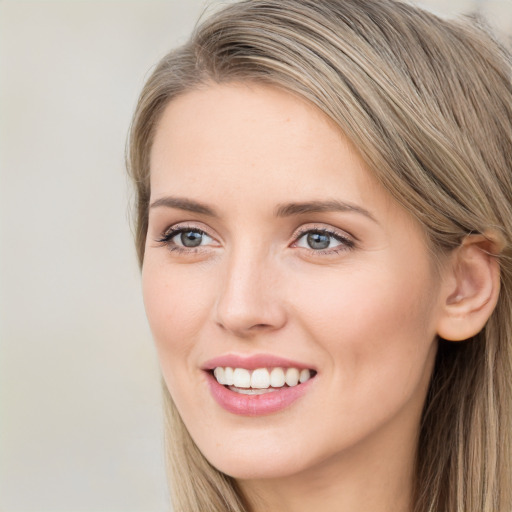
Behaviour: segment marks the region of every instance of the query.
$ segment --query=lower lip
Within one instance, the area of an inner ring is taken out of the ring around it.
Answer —
[[[314,378],[296,386],[290,387],[283,387],[267,393],[256,395],[247,395],[235,392],[218,383],[216,379],[209,373],[207,373],[207,381],[212,395],[218,404],[230,413],[246,416],[259,416],[274,413],[282,410],[288,407],[307,392]]]

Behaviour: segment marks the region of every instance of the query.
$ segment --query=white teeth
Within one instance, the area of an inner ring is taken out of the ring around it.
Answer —
[[[270,374],[270,385],[275,388],[283,387],[285,383],[285,374],[282,368],[273,368]]]
[[[300,371],[299,382],[302,383],[303,383],[310,379],[311,377],[310,371],[308,369],[304,369]],[[225,374],[226,376],[226,373]]]
[[[270,385],[270,376],[268,370],[265,368],[261,368],[253,371],[251,377],[251,388],[256,389],[267,389]]]
[[[256,369],[252,371],[242,368],[220,367],[216,367],[213,373],[218,383],[236,388],[241,388],[247,390],[271,390],[274,388],[281,388],[286,385],[292,387],[305,382],[311,378],[311,373],[309,369],[285,368],[278,367],[269,369],[265,368]],[[247,391],[245,394],[260,394]]]
[[[225,367],[227,368],[224,368],[224,376],[225,384],[227,385],[231,385],[231,387],[234,383],[234,380],[233,373],[234,375],[233,368],[229,367]]]
[[[233,386],[240,388],[251,388],[251,375],[249,371],[245,369],[241,368],[235,368],[233,374]]]
[[[224,385],[226,384],[225,377],[225,372],[224,368],[220,367],[216,367],[214,371],[214,375],[216,379],[219,383]]]
[[[297,385],[299,381],[299,370],[295,368],[288,368],[286,372],[285,381],[286,379],[286,384],[291,387]]]

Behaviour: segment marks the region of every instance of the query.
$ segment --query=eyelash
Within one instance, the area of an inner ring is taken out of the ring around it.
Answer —
[[[297,247],[298,242],[305,236],[312,233],[326,235],[341,243],[340,245],[333,248],[322,249],[302,248],[314,255],[330,255],[337,254],[341,252],[349,251],[354,249],[356,245],[352,239],[336,231],[321,227],[310,227],[306,228],[301,228],[298,232],[294,234],[294,240],[292,247]],[[183,233],[190,232],[198,233],[213,239],[207,232],[194,226],[189,226],[185,225],[168,228],[156,242],[167,247],[169,251],[181,253],[197,253],[205,250],[204,246],[190,247],[180,246],[171,241],[173,238]]]
[[[322,227],[308,227],[306,228],[301,228],[294,236],[295,241],[293,242],[293,246],[297,246],[297,243],[305,236],[312,233],[317,234],[326,235],[341,243],[340,245],[333,248],[321,249],[303,248],[315,255],[331,255],[355,249],[355,241],[337,231]]]
[[[192,247],[188,247],[177,245],[171,240],[178,235],[188,232],[200,233],[201,235],[205,235],[213,239],[205,231],[194,226],[190,226],[184,225],[185,226],[180,226],[168,228],[163,234],[161,238],[156,240],[156,242],[166,246],[168,250],[172,252],[185,253],[198,253],[205,248],[202,246]]]

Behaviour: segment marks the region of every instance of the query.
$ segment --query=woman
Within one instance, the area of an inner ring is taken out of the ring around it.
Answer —
[[[324,511],[504,512],[512,510],[510,487],[511,268],[512,200],[512,94],[508,54],[483,30],[463,21],[446,21],[410,5],[390,0],[250,0],[229,5],[199,26],[188,43],[164,57],[144,87],[134,118],[130,143],[129,166],[137,191],[136,242],[142,273],[144,300],[165,380],[168,454],[175,511],[300,511],[313,508]]]

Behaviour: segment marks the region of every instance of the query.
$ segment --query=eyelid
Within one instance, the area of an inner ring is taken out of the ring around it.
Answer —
[[[328,224],[312,223],[303,225],[296,229],[291,238],[295,240],[305,234],[313,231],[322,232],[332,235],[332,236],[341,238],[343,240],[349,240],[353,242],[359,241],[356,237],[347,231],[340,229]]]
[[[191,230],[203,232],[214,239],[216,237],[211,234],[209,227],[200,222],[190,221],[184,221],[182,222],[177,222],[166,226],[161,232],[160,236],[163,237],[167,235],[172,232],[183,230]]]

